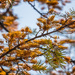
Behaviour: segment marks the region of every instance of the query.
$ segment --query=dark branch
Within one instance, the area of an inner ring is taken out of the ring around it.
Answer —
[[[32,5],[29,1],[28,4],[30,4],[33,8],[35,10],[42,16],[46,18],[48,17],[46,16],[44,16],[40,11],[36,9],[34,5]]]
[[[0,21],[0,25],[5,31],[9,32],[7,28],[3,26],[5,25],[1,22]]]
[[[67,27],[73,24],[74,24],[75,21],[72,22],[68,24],[64,25],[58,29],[55,30],[51,32],[40,35],[33,38],[26,41],[24,42],[26,43],[33,40],[41,37],[44,36],[51,34],[60,30],[63,28]],[[8,52],[7,50],[7,52],[2,54],[0,57],[1,58],[9,53],[14,50],[21,45],[23,45],[21,44],[23,43],[19,44],[13,48],[11,50],[10,48]]]

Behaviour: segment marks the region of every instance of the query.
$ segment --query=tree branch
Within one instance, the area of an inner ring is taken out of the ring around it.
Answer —
[[[0,25],[5,31],[9,32],[9,30],[5,27],[3,26],[5,25],[1,22],[0,21]]]
[[[72,22],[68,24],[64,25],[58,29],[55,30],[51,32],[40,35],[36,37],[30,39],[24,42],[26,43],[33,40],[41,37],[44,36],[51,34],[60,30],[63,28],[67,27],[73,24],[74,24],[75,21]],[[1,58],[9,53],[14,50],[18,47],[24,43],[20,43],[22,44],[19,44],[13,48],[12,49],[8,49],[10,50],[5,53],[3,53],[0,57]]]
[[[48,17],[46,16],[44,16],[40,11],[36,9],[34,5],[32,5],[29,1],[28,4],[32,6],[34,10],[35,10],[42,16],[46,18]]]

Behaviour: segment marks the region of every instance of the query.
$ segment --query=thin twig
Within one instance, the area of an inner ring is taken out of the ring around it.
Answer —
[[[31,70],[32,68],[25,62],[22,58],[22,62],[26,64],[26,66],[28,66]]]
[[[29,1],[28,4],[30,4],[33,8],[35,10],[42,16],[46,18],[48,17],[46,16],[44,16],[40,11],[36,9],[34,5],[32,5]]]

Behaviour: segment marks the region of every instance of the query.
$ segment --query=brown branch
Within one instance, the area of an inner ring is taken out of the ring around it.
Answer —
[[[74,24],[75,21],[72,22],[68,24],[64,25],[58,29],[55,30],[51,32],[40,35],[36,37],[30,39],[24,42],[26,43],[33,40],[41,37],[44,36],[51,34],[60,30],[63,28],[67,27],[73,24]],[[5,53],[3,53],[0,57],[1,58],[14,50],[21,45],[23,45],[21,44],[23,43],[19,44],[13,48],[12,49],[8,49],[10,50]]]
[[[9,32],[9,30],[5,27],[3,26],[5,25],[1,22],[0,21],[0,25],[5,31]]]
[[[42,16],[46,18],[48,17],[46,16],[44,16],[40,11],[36,9],[34,5],[32,5],[28,0],[28,4],[32,6],[34,10],[35,10]]]

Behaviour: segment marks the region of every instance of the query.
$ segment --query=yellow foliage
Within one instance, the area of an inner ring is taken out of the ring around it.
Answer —
[[[0,0],[0,2],[3,2],[7,0],[5,0]]]
[[[20,46],[20,49],[30,49],[30,45],[29,44],[25,44],[25,45]],[[22,41],[22,43],[23,43],[23,42]]]
[[[28,72],[24,71],[22,72],[26,75],[30,75]]]
[[[10,62],[4,62],[3,66],[4,65],[5,66],[9,66],[7,67],[12,66],[12,63]]]
[[[34,40],[34,42],[44,45],[44,44],[48,44],[49,42],[52,43],[52,40],[42,39],[37,39],[39,40]]]
[[[32,47],[39,47],[39,44],[38,43],[34,43],[33,45],[33,43],[29,43],[29,46]]]
[[[9,16],[3,18],[5,19],[4,23],[7,27],[8,26],[12,24],[13,24],[14,18],[15,17]]]
[[[0,46],[0,49],[4,47],[5,46]]]
[[[4,52],[6,52],[10,49],[7,47],[5,47],[3,51]]]
[[[37,63],[37,60],[33,59],[32,58],[30,62],[33,63]]]
[[[12,67],[11,69],[12,71],[16,71],[16,68]]]
[[[16,58],[14,57],[7,57],[8,60],[14,60]]]
[[[4,41],[2,40],[0,40],[0,44],[1,42],[3,45]]]
[[[71,73],[70,72],[66,72],[66,75],[71,75]]]
[[[22,0],[24,1],[28,1],[33,2],[35,0]]]
[[[59,38],[59,37],[55,35],[55,36],[52,37],[55,39]]]
[[[63,49],[67,49],[69,47],[61,46],[63,45],[58,45],[58,48]]]
[[[25,27],[24,31],[27,32],[32,33],[32,31],[27,27]]]
[[[58,1],[56,0],[50,0],[52,1],[47,0],[47,2],[46,3],[50,5],[57,5],[58,3]]]
[[[69,64],[71,59],[69,56],[67,56],[63,58],[68,62]]]
[[[2,70],[2,68],[0,68],[0,73]]]
[[[62,18],[60,23],[62,24],[65,24],[65,20],[63,19]]]
[[[51,13],[55,10],[53,8],[51,9],[49,9],[49,13]]]
[[[73,29],[71,29],[67,32],[71,32],[71,33],[75,32],[75,28]]]
[[[6,74],[3,70],[2,72],[1,70],[0,75],[6,75]]]
[[[72,71],[73,74],[75,71],[75,66],[73,66]]]
[[[6,39],[9,37],[5,34],[2,34],[2,36]]]
[[[0,61],[0,65],[1,65],[6,61],[2,60]]]
[[[59,42],[60,44],[69,43],[75,43],[75,40],[69,39],[66,39],[62,40]]]
[[[46,3],[47,0],[37,0],[42,3]]]
[[[23,66],[23,63],[19,63],[18,65]]]
[[[54,75],[58,75],[56,73],[52,71],[51,74]]]
[[[39,23],[37,23],[37,27],[38,25],[41,30],[41,24]]]
[[[45,25],[46,23],[46,19],[44,18],[38,18],[37,20],[40,22],[44,23]]]
[[[48,19],[49,21],[53,21],[55,17],[54,15],[50,16]]]
[[[7,75],[15,75],[17,73],[10,73]]]
[[[29,55],[33,58],[37,57],[37,54],[35,52],[31,52],[31,55]]]
[[[30,69],[31,71],[31,66],[27,65],[29,64],[25,64],[24,63],[23,68],[29,71]]]
[[[47,30],[47,31],[52,27],[49,25],[45,25],[42,27],[44,31]]]

